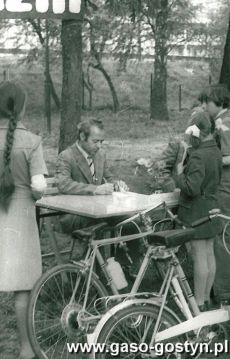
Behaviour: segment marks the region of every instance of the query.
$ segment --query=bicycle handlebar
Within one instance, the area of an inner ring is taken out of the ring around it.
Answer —
[[[230,221],[230,216],[225,215],[216,210],[216,212],[211,212],[215,210],[211,210],[209,215],[202,218],[198,220],[193,222],[191,225],[192,228],[193,226],[193,228],[205,223],[212,220],[214,218],[218,218],[218,217],[223,219],[228,220]]]
[[[161,202],[146,209],[119,223],[114,227],[117,229],[121,226],[134,220],[140,216],[140,214],[145,214],[160,207],[166,208],[165,209],[171,219],[180,226],[184,226],[188,227],[179,219],[178,218],[176,214],[175,216],[167,206],[166,202]],[[207,222],[213,220],[211,219],[216,218],[218,217],[230,221],[230,216],[225,215],[221,213],[219,209],[212,209],[214,210],[210,210],[209,215],[199,219],[193,222],[190,226],[190,227],[194,228]]]
[[[220,212],[220,209],[214,209],[209,211],[209,215],[201,218],[193,222],[190,226],[190,227],[194,228],[200,225],[212,220],[214,218],[221,218],[230,221],[230,216],[225,215]],[[167,208],[167,212],[172,220],[176,223],[181,226],[185,226],[188,227],[182,221]]]
[[[210,216],[206,216],[202,218],[195,221],[191,224],[192,229],[193,228],[205,223],[211,220]]]

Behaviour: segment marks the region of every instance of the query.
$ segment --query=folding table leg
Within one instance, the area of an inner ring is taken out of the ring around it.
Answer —
[[[57,238],[52,226],[51,219],[49,218],[47,218],[44,224],[45,228],[45,230],[48,236],[54,253],[57,264],[62,264],[64,263],[62,257],[61,257],[59,249],[57,243]]]

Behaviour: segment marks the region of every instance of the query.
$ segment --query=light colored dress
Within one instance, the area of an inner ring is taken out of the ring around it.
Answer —
[[[39,174],[47,174],[46,166],[43,158],[43,154],[41,144],[41,138],[31,133],[19,122],[15,131],[13,148],[11,154],[11,169],[15,183],[15,189],[7,212],[0,208],[0,291],[15,291],[30,290],[42,273],[42,269],[40,243],[36,220],[34,200],[30,186],[31,182],[31,176]],[[5,140],[8,124],[0,124],[0,176],[3,168],[3,157]]]

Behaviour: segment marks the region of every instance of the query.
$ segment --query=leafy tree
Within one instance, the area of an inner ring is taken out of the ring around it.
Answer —
[[[105,78],[107,82],[112,96],[113,102],[113,109],[116,113],[119,109],[119,102],[115,87],[111,77],[107,71],[103,64],[103,58],[106,42],[112,37],[113,33],[113,26],[111,26],[112,19],[106,9],[102,9],[93,13],[88,11],[85,17],[85,25],[84,37],[89,40],[89,54],[84,57],[86,61],[88,66],[101,72]]]
[[[29,19],[28,21],[31,25],[33,30],[38,37],[41,44],[43,48],[43,52],[44,52],[45,42],[45,21],[40,19]],[[60,47],[60,41],[58,41],[59,36],[57,36],[60,31],[60,26],[58,26],[58,22],[53,21],[49,21],[49,26],[48,30],[49,32],[50,46],[56,50],[55,53],[57,53],[57,48]],[[58,110],[60,109],[61,103],[60,105],[60,100],[55,89],[55,88],[50,72],[46,75],[48,75],[48,79],[52,96]],[[54,59],[49,59],[54,63]],[[54,57],[53,54],[52,57]],[[49,55],[50,57],[50,52]]]
[[[226,40],[223,59],[221,70],[220,79],[220,83],[223,83],[227,85],[230,91],[230,88],[230,49],[230,19],[229,21],[229,25]]]
[[[203,50],[205,55],[209,61],[210,73],[215,82],[217,82],[219,76],[221,65],[223,58],[224,49],[229,20],[230,4],[228,0],[219,0],[218,5],[218,11],[214,11],[211,9],[206,12],[207,22],[196,23],[193,29],[193,40],[201,44]],[[225,79],[222,78],[223,75],[225,77],[224,73],[221,77],[221,82]]]
[[[151,119],[162,120],[168,120],[167,95],[167,60],[169,52],[172,50],[172,40],[174,40],[174,46],[175,44],[175,38],[178,37],[180,42],[186,41],[188,35],[184,36],[185,30],[189,25],[196,8],[192,6],[189,0],[107,0],[106,3],[110,7],[110,11],[115,15],[119,17],[125,17],[130,16],[134,22],[137,17],[139,23],[141,22],[149,26],[155,45],[154,74],[151,101]]]
[[[28,54],[25,58],[21,59],[21,63],[25,63],[28,65],[34,64],[32,63],[39,58],[40,62],[44,65],[45,51],[45,38],[46,34],[45,27],[45,20],[37,19],[30,19],[26,20],[22,19],[12,20],[5,19],[3,22],[4,26],[4,31],[10,32],[11,28],[15,28],[17,26],[17,31],[11,40],[13,40],[15,48],[19,48],[26,43],[29,47]],[[54,65],[57,61],[57,55],[60,50],[60,42],[59,38],[58,33],[60,33],[60,27],[59,22],[49,20],[49,27],[50,47],[55,50],[50,53],[50,61]],[[55,86],[53,82],[51,74],[49,72],[49,81],[51,93],[53,99],[57,109],[60,109],[60,100],[56,91]],[[17,36],[19,32],[20,36]]]
[[[229,22],[226,39],[225,43],[223,60],[221,69],[220,78],[219,82],[227,85],[229,90],[230,90],[230,15],[229,17]]]

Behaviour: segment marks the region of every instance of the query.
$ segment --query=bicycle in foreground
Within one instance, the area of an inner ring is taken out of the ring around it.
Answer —
[[[49,358],[68,358],[66,343],[72,340],[77,341],[84,341],[87,333],[93,330],[95,326],[103,314],[111,307],[127,298],[131,298],[137,295],[146,297],[149,293],[138,293],[143,279],[154,258],[152,254],[152,248],[148,245],[147,236],[153,233],[157,228],[145,223],[148,213],[158,208],[162,208],[165,216],[172,213],[166,208],[164,202],[139,213],[120,223],[115,226],[115,238],[97,239],[102,237],[100,232],[107,229],[107,224],[103,223],[81,230],[75,231],[73,235],[79,239],[88,241],[88,249],[84,260],[56,266],[46,272],[38,281],[32,291],[28,311],[28,328],[30,340],[33,348],[36,354],[40,359]],[[130,293],[121,294],[117,288],[107,269],[106,260],[103,256],[102,248],[112,245],[121,246],[127,254],[126,243],[132,240],[142,240],[146,250],[146,252],[136,278],[132,286]],[[139,233],[125,236],[122,235],[122,228],[128,223],[133,223]],[[165,218],[156,222],[159,227],[165,223],[172,222],[171,218]],[[95,264],[101,269],[100,277],[94,272]],[[137,223],[138,217],[141,223],[143,222],[144,232]],[[71,358],[75,358],[72,353]]]
[[[189,238],[192,239],[192,234],[185,230],[184,235],[181,232],[179,238],[175,231],[170,231],[155,233],[149,236],[149,240],[155,245],[151,246],[153,255],[159,259],[166,259],[169,263],[168,269],[165,274],[165,279],[159,294],[152,293],[152,298],[135,298],[129,299],[113,307],[101,318],[92,334],[88,334],[88,343],[102,343],[107,350],[102,353],[94,353],[90,356],[97,359],[105,359],[114,357],[114,353],[111,348],[122,349],[125,343],[129,350],[119,352],[119,358],[133,359],[136,358],[157,358],[160,352],[156,349],[161,343],[161,348],[165,347],[160,357],[169,359],[174,358],[180,359],[185,358],[187,354],[183,352],[183,343],[187,343],[188,352],[192,352],[195,346],[204,343],[206,349],[213,351],[213,346],[216,341],[220,342],[226,338],[226,331],[222,323],[229,321],[230,317],[230,306],[226,306],[215,310],[204,312],[200,312],[180,265],[175,252],[175,245],[184,244]],[[193,223],[194,227],[214,218],[218,217],[230,221],[230,217],[224,215],[217,211],[210,211],[210,215]],[[179,309],[179,315],[167,306],[167,301],[171,292]],[[197,358],[202,355],[202,350],[198,350],[193,357]],[[130,352],[134,342],[136,351]],[[138,348],[144,348],[144,351],[139,350]]]

